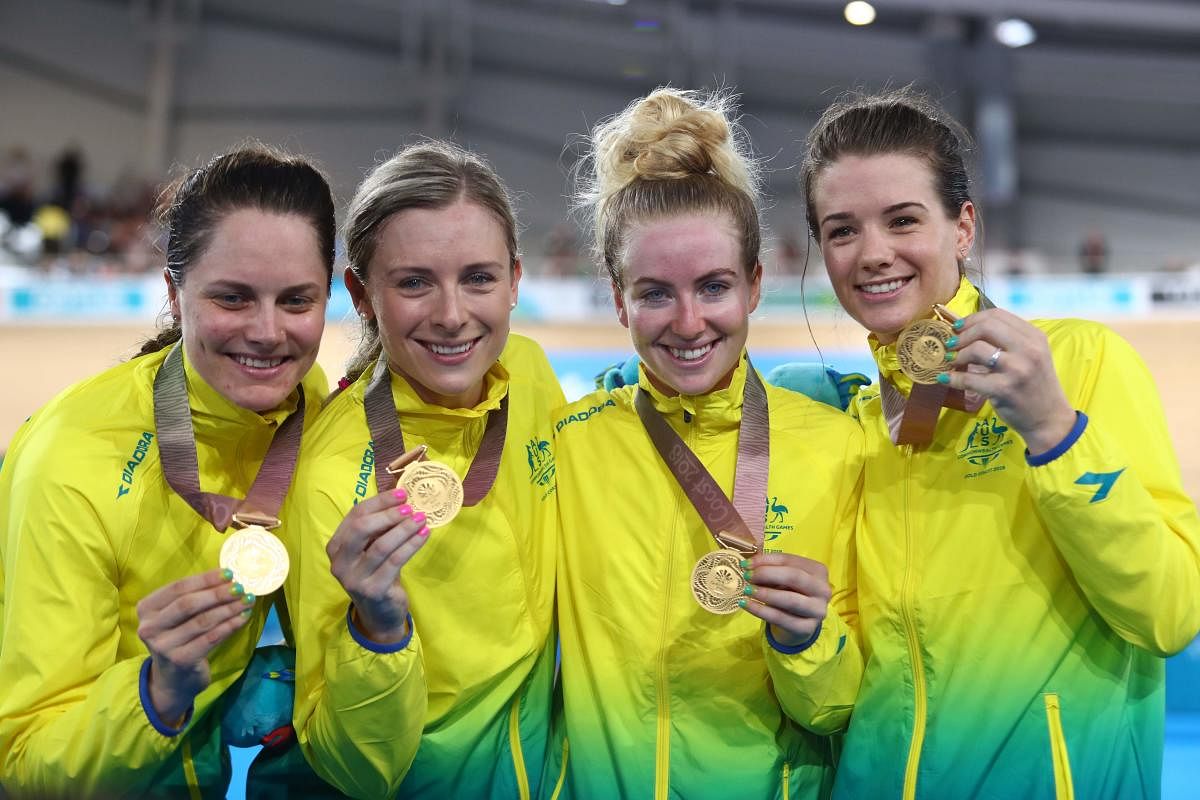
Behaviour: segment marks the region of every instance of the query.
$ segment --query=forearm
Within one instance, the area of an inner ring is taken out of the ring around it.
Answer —
[[[113,665],[84,687],[66,685],[55,695],[37,690],[44,677],[53,683],[55,673],[70,666],[61,663],[50,670],[43,666],[27,668],[6,657],[0,665],[0,685],[7,687],[0,708],[0,744],[5,788],[19,795],[46,796],[103,796],[138,784],[174,753],[182,737],[179,732],[155,728],[144,702],[140,679],[145,659],[139,656]]]
[[[386,647],[375,646],[349,625],[348,616],[343,616],[327,647],[320,675],[298,675],[296,724],[298,737],[307,759],[320,776],[349,796],[364,798],[392,797],[410,768],[421,739],[427,705],[426,686],[419,641],[415,634],[409,639]]]

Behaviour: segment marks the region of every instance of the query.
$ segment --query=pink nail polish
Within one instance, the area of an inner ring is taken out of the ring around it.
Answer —
[[[399,507],[399,512],[403,515],[407,515],[411,514],[413,510],[410,505],[405,504]]]
[[[430,533],[430,529],[428,526],[424,526],[418,531],[416,535],[422,537],[428,537]]]
[[[399,488],[393,491],[393,496],[398,500],[404,502],[407,498],[407,492],[403,488]]]
[[[426,516],[424,512],[419,512],[419,511],[412,515],[413,520],[418,523],[424,523],[426,519]]]

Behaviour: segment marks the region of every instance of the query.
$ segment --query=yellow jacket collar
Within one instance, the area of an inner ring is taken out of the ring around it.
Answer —
[[[280,424],[296,409],[300,388],[295,389],[278,407],[266,412],[260,413],[236,405],[211,386],[193,367],[184,349],[184,368],[194,428],[198,437],[213,429],[220,430],[231,424],[238,426],[238,430],[246,432],[262,429],[274,428]]]
[[[744,350],[734,370],[728,387],[699,395],[667,395],[661,392],[650,382],[643,364],[639,364],[639,387],[648,392],[657,411],[669,418],[687,413],[705,427],[721,428],[736,427],[740,419],[748,360],[747,354]]]
[[[881,377],[889,380],[905,395],[911,390],[912,381],[900,371],[895,342],[885,345],[880,344],[876,335],[872,333],[867,338]],[[978,289],[963,276],[958,288],[952,299],[946,304],[947,308],[959,317],[964,317],[977,311],[980,297]]]
[[[391,387],[397,411],[401,414],[424,414],[438,416],[460,417],[466,419],[480,417],[499,407],[501,401],[507,394],[509,389],[510,375],[504,366],[497,360],[484,376],[484,397],[480,403],[472,407],[464,408],[450,408],[429,404],[420,397],[407,379],[399,374],[395,370],[391,370]]]

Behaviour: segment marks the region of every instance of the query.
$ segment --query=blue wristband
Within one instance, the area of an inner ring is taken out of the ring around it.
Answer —
[[[353,605],[349,607],[347,613],[346,620],[349,631],[354,640],[365,649],[378,654],[388,654],[398,652],[406,648],[412,638],[414,627],[413,619],[410,612],[406,617],[408,628],[408,634],[401,640],[393,644],[383,644],[375,642],[366,637],[355,625],[352,618]]]
[[[791,655],[800,653],[808,649],[816,642],[820,635],[822,628],[823,622],[818,624],[811,637],[805,641],[798,644],[789,646],[779,643],[772,634],[770,624],[766,624],[766,638],[771,647],[782,654]]]
[[[1031,456],[1027,447],[1025,453],[1027,465],[1035,467],[1044,465],[1053,461],[1068,451],[1082,435],[1088,424],[1088,417],[1081,411],[1077,410],[1075,423],[1064,439],[1051,449],[1036,456]]]
[[[194,706],[189,706],[182,722],[178,728],[173,728],[165,722],[154,708],[150,697],[148,684],[150,668],[152,661],[148,656],[141,666],[139,677],[139,696],[144,712],[153,728],[159,733],[167,737],[173,737],[178,735],[186,728],[192,717]]]

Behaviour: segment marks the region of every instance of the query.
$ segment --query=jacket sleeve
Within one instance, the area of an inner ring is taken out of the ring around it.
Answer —
[[[294,562],[285,588],[297,650],[294,726],[305,757],[320,776],[350,797],[381,798],[394,795],[413,763],[422,734],[427,706],[426,685],[417,633],[400,648],[374,648],[349,625],[349,597],[331,572],[325,547],[344,514],[334,501],[305,478],[302,469],[288,503],[293,509],[282,518],[299,521],[293,531],[299,541],[290,541]]]
[[[1098,332],[1081,347],[1075,342],[1053,350],[1059,374],[1071,368],[1085,371],[1079,386],[1064,387],[1081,415],[1076,426],[1077,439],[1049,452],[1047,464],[1032,458],[1027,481],[1042,518],[1084,594],[1110,627],[1126,641],[1162,657],[1184,649],[1200,629],[1200,522],[1195,505],[1183,491],[1178,463],[1171,445],[1159,397],[1147,368],[1129,345],[1106,327],[1089,328]]]
[[[818,734],[831,734],[844,729],[848,724],[862,678],[864,663],[857,632],[858,616],[856,576],[855,533],[862,507],[864,454],[862,434],[858,430],[848,440],[841,467],[841,481],[834,521],[835,526],[827,553],[820,559],[826,564],[833,593],[826,616],[813,640],[793,648],[781,647],[768,633],[763,644],[766,661],[776,694],[785,713],[797,723]]]
[[[133,624],[120,618],[116,560],[105,531],[90,502],[80,491],[53,478],[64,467],[32,454],[13,452],[0,487],[0,505],[3,509],[3,616],[0,633],[0,775],[7,790],[17,796],[104,796],[139,783],[174,752],[183,736],[152,723],[139,691],[144,656],[117,660],[120,624]]]

